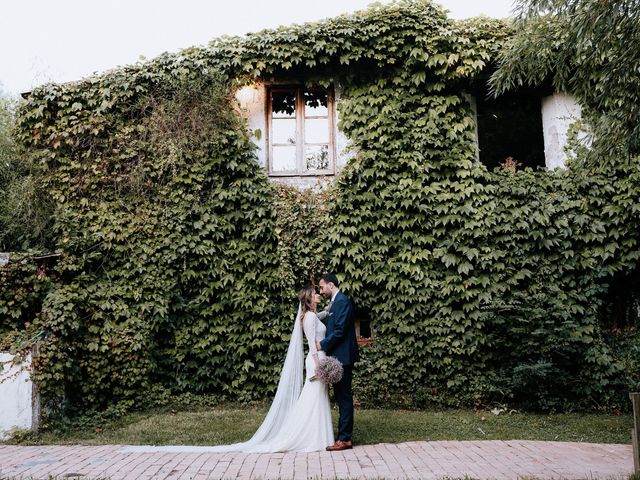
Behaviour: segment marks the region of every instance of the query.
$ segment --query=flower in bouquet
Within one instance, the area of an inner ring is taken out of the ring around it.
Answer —
[[[325,384],[334,384],[340,381],[343,375],[343,365],[334,357],[327,357],[320,360],[318,365],[315,371],[315,375],[311,379],[312,381],[317,380]]]

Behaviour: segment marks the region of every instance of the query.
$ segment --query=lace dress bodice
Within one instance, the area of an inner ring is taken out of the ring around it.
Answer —
[[[326,334],[326,326],[322,323],[314,312],[307,312],[304,318],[303,327],[308,346],[309,354],[311,356],[315,354],[322,353],[317,351],[316,341],[320,341],[324,339]]]

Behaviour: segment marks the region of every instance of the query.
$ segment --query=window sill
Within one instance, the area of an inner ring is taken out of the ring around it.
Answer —
[[[331,172],[331,173],[327,172],[325,173],[317,172],[312,173],[268,173],[268,177],[329,177],[337,175]]]

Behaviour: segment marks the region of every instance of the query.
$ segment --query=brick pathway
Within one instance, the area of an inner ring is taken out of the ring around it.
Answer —
[[[238,479],[377,478],[394,479],[399,478],[434,479],[445,477],[469,477],[481,479],[554,478],[570,479],[625,478],[633,471],[632,450],[631,445],[530,441],[421,441],[392,444],[363,445],[343,452],[287,453],[274,454],[210,453],[194,447],[193,451],[171,451],[133,452],[121,445],[91,446],[22,446],[0,445],[0,479],[11,478],[23,479],[72,478],[75,474],[90,478],[131,479]],[[189,447],[176,447],[182,450]]]

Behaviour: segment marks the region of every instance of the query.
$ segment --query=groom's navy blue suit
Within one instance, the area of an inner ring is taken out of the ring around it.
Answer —
[[[345,294],[339,291],[332,302],[326,322],[327,329],[325,338],[320,343],[323,351],[328,355],[333,356],[342,363],[344,372],[341,382],[334,384],[334,392],[339,408],[338,440],[351,440],[352,436],[354,413],[352,391],[352,367],[359,359],[359,355],[354,322],[353,304]]]

